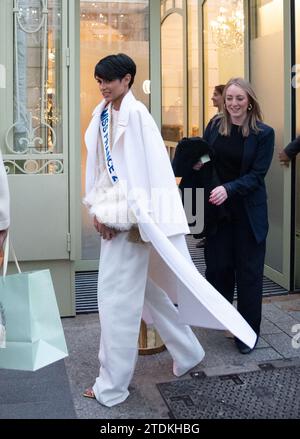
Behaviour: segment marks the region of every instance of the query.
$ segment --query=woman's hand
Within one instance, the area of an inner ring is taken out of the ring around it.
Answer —
[[[0,233],[0,250],[2,250],[4,242],[6,238],[7,234],[7,230],[1,230]]]
[[[97,219],[95,215],[94,217],[94,226],[95,228],[103,239],[108,240],[110,240],[114,238],[118,233],[116,230],[109,227],[104,224],[100,223]]]
[[[281,150],[278,155],[279,160],[281,165],[288,167],[289,167],[290,161],[291,161],[290,157],[286,154],[284,150]]]
[[[192,169],[196,171],[200,170],[204,165],[201,161],[198,161],[193,167]]]
[[[218,206],[222,204],[226,201],[228,197],[226,189],[222,186],[219,186],[217,187],[211,191],[209,201],[210,203]]]

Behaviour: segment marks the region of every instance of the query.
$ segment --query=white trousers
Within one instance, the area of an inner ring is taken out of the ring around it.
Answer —
[[[110,241],[101,240],[101,249],[98,284],[98,300],[101,330],[99,358],[100,364],[100,373],[93,387],[96,398],[101,404],[110,407],[124,401],[129,395],[128,389],[134,370],[138,352],[138,340],[144,301],[151,314],[154,325],[173,359],[173,373],[177,376],[182,375],[195,366],[202,360],[205,354],[203,349],[189,326],[180,323],[178,317],[178,311],[165,292],[161,289],[147,276],[151,244],[132,243],[127,240],[128,232],[120,233]]]

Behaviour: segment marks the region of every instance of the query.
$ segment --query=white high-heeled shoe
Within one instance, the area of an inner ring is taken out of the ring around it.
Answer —
[[[203,360],[205,356],[205,352],[201,346],[201,349],[197,358],[197,359],[192,362],[191,360],[188,364],[179,366],[174,363],[173,364],[173,374],[178,377],[182,376],[187,373],[196,366]]]

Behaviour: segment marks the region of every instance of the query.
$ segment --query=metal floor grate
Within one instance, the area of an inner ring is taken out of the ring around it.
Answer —
[[[91,271],[89,272],[77,272],[75,276],[76,306],[76,313],[78,314],[83,313],[98,312],[97,299],[97,289],[98,271]],[[187,235],[187,244],[193,261],[199,272],[203,275],[205,275],[205,271],[204,248],[196,249],[196,244],[198,241],[194,239],[192,235]],[[287,294],[288,291],[264,276],[263,289],[263,296],[267,296]]]
[[[300,419],[300,396],[298,391],[300,384],[300,367],[287,367],[285,368],[274,368],[235,375],[208,377],[203,375],[198,378],[179,380],[156,385],[169,409],[171,419]]]

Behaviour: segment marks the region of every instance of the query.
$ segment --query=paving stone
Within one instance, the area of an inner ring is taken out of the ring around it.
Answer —
[[[276,368],[292,367],[296,367],[298,372],[300,371],[300,357],[292,357],[294,358],[282,359],[278,360],[274,360],[270,361],[270,365],[271,364]],[[295,370],[296,372],[296,369]]]
[[[281,333],[281,329],[273,323],[267,319],[265,318],[263,318],[261,324],[260,333],[261,335],[268,334],[272,334]]]
[[[280,333],[282,334],[277,334],[265,335],[264,337],[269,344],[279,353],[285,358],[298,357],[300,357],[300,349],[296,349],[292,347],[292,337],[291,337],[284,333]]]
[[[263,314],[265,318],[276,324],[278,322],[284,322],[289,323],[287,322],[293,321],[293,317],[291,316],[286,312],[271,303],[267,304],[263,304]]]
[[[271,303],[277,307],[285,311],[300,311],[300,299],[288,299],[290,300],[278,301],[274,301]]]
[[[274,302],[273,305],[275,306],[284,312],[285,312],[290,316],[296,320],[300,322],[300,299],[296,300],[289,300],[285,302]]]
[[[270,346],[263,337],[260,336],[259,338],[255,349],[269,348]]]
[[[294,333],[292,330],[293,330],[293,328],[297,329],[300,322],[296,321],[298,320],[293,319],[292,321],[286,322],[276,322],[276,324],[275,324],[280,331],[279,333],[284,333],[291,337],[293,337]],[[299,330],[300,328],[300,326],[299,326]]]
[[[289,311],[288,313],[289,315],[300,323],[300,311]]]
[[[205,368],[201,371],[204,372],[206,376],[214,376],[229,375],[242,373],[255,371],[260,370],[258,365],[254,363],[247,363],[249,364],[237,366],[233,365],[228,365],[219,367],[215,367]]]
[[[75,419],[76,415],[70,389],[68,378],[64,361],[62,360],[34,372],[26,372],[10,370],[0,370],[0,419]]]

